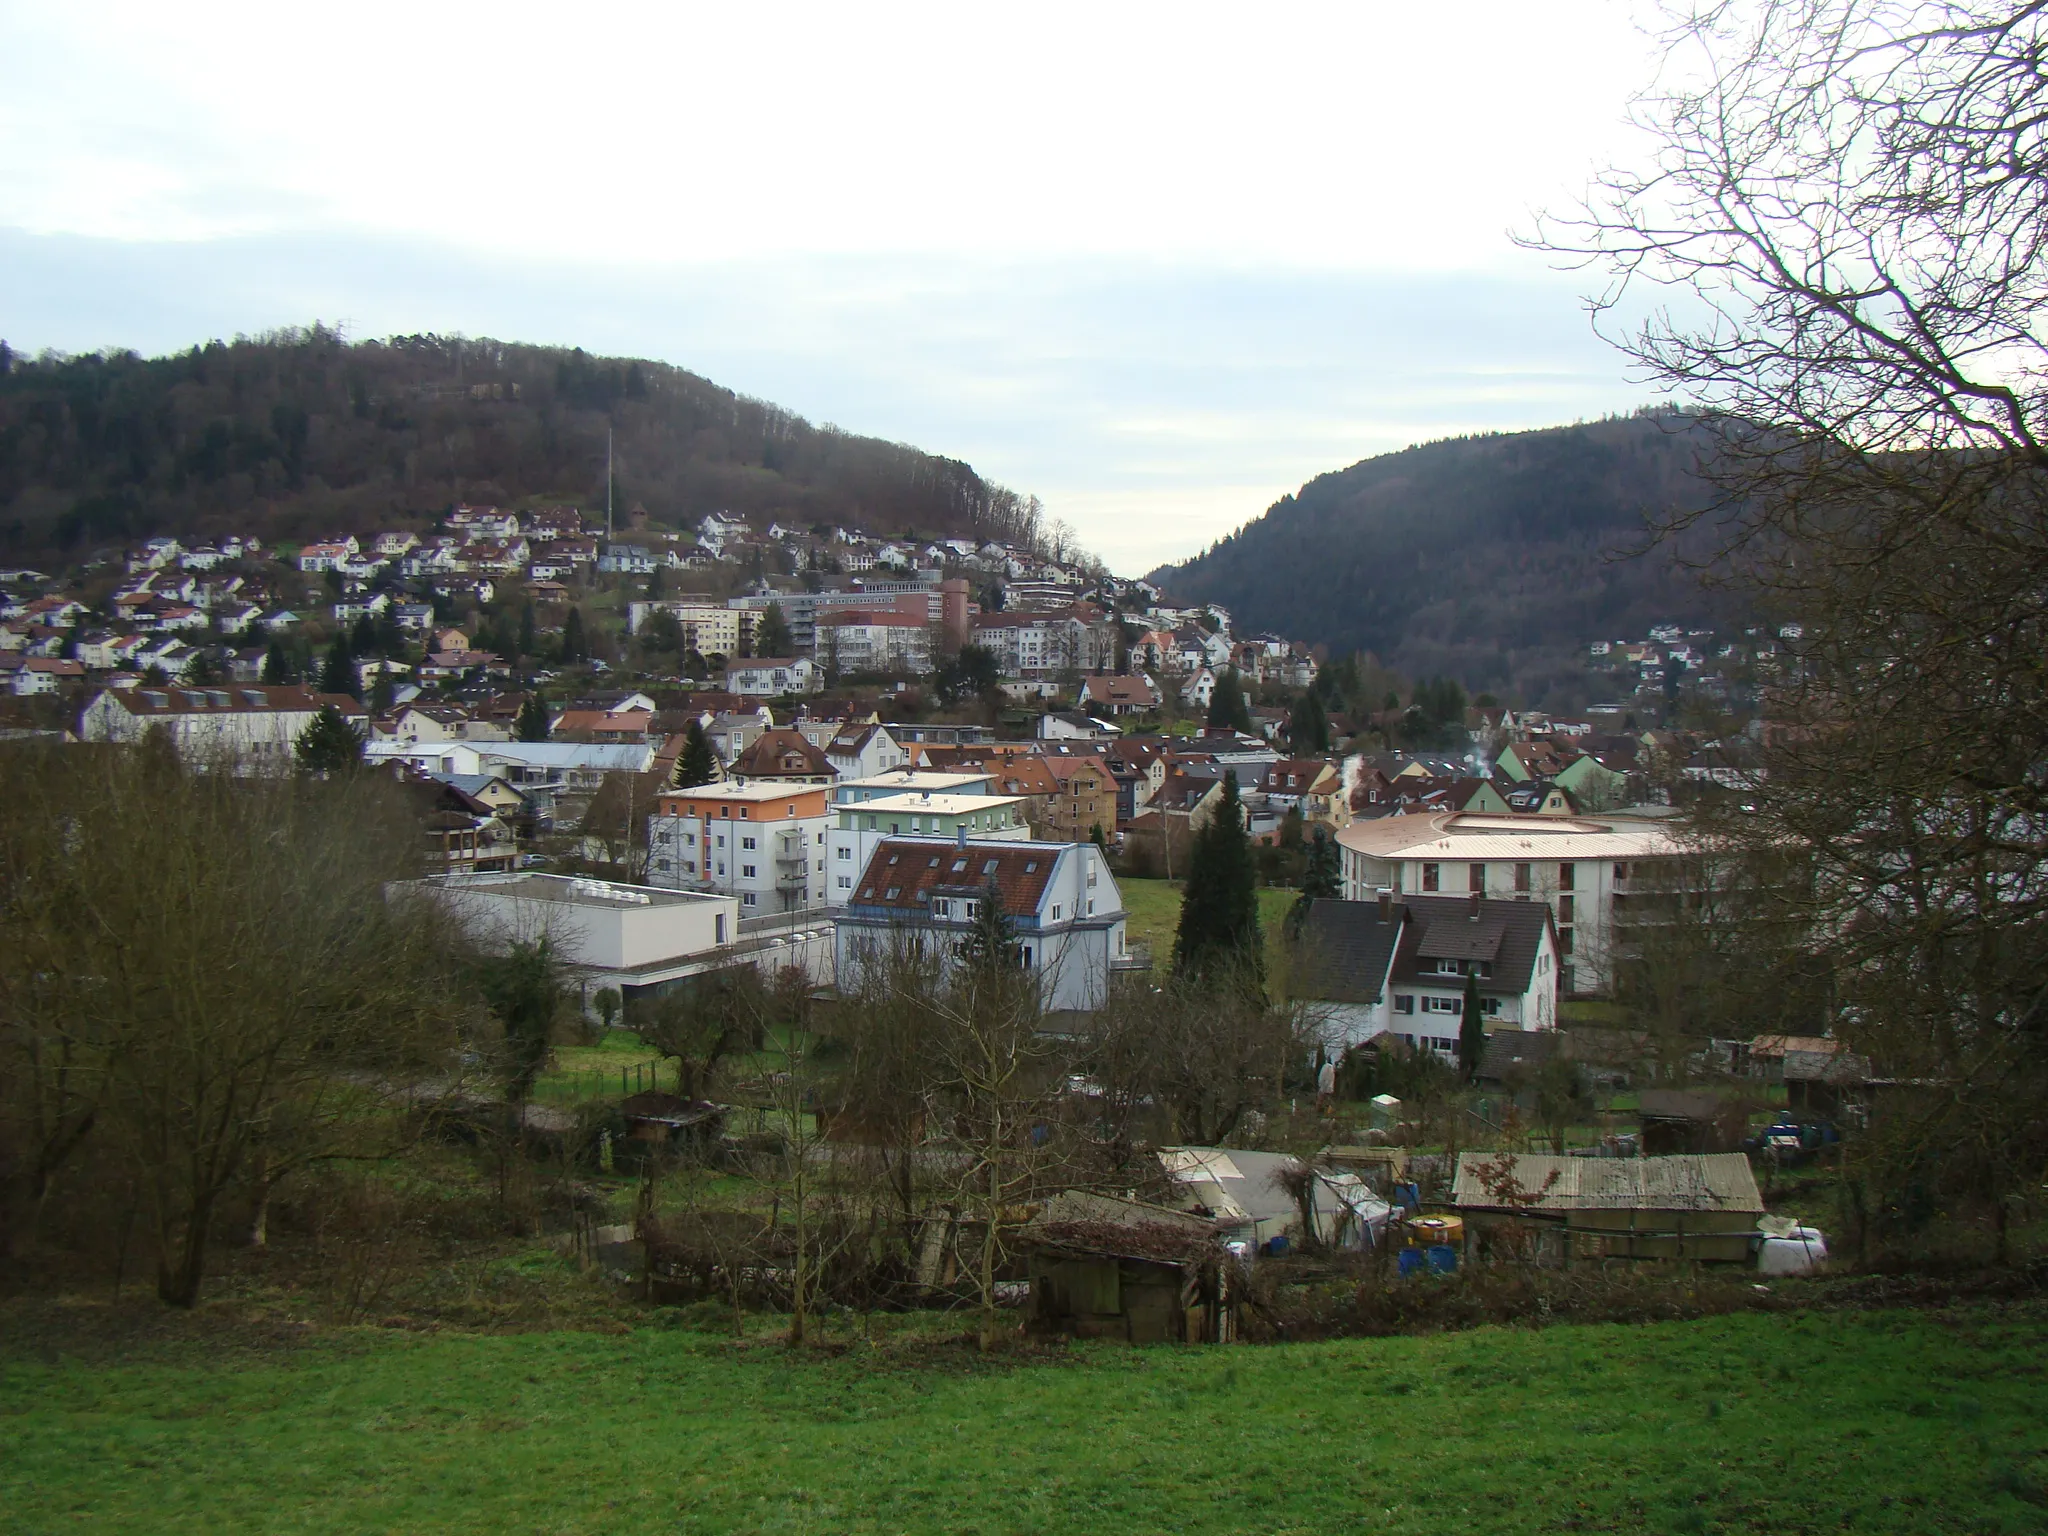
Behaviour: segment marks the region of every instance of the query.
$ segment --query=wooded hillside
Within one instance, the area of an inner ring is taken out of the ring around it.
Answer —
[[[1641,636],[1652,623],[1705,621],[1714,616],[1708,597],[1666,551],[1631,560],[1624,553],[1643,544],[1647,514],[1704,502],[1706,492],[1692,474],[1699,440],[1678,417],[1637,417],[1564,428],[1440,441],[1385,455],[1318,477],[1194,560],[1153,573],[1178,600],[1224,604],[1243,631],[1270,629],[1342,651],[1366,650],[1413,677],[1444,673],[1476,689],[1514,686],[1528,702],[1586,690],[1580,661],[1587,640]]]
[[[28,360],[0,346],[0,551],[15,559],[41,558],[156,534],[246,533],[278,541],[423,524],[455,501],[515,505],[543,499],[603,508],[607,428],[615,433],[618,521],[634,505],[673,525],[719,510],[810,525],[828,521],[890,535],[1033,537],[1036,504],[981,479],[967,464],[823,427],[668,365],[561,349],[427,335],[352,344],[318,326],[148,359],[122,353]]]

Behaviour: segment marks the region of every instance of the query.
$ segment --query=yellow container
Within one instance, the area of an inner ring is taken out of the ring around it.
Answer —
[[[1440,1245],[1463,1246],[1464,1224],[1461,1216],[1429,1215],[1411,1219],[1402,1226],[1407,1246],[1426,1247]]]

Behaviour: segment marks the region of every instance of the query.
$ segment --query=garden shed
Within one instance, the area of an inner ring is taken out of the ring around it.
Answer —
[[[1608,1258],[1748,1262],[1764,1204],[1744,1153],[1616,1158],[1466,1152],[1458,1158],[1452,1200],[1466,1220],[1467,1250],[1476,1257],[1507,1252],[1556,1263]]]
[[[1115,1197],[1068,1191],[1057,1196],[1019,1233],[1019,1245],[1027,1254],[1030,1289],[1029,1325],[1034,1331],[1142,1344],[1166,1342],[1221,1343],[1237,1338],[1237,1266],[1214,1223],[1188,1213]]]

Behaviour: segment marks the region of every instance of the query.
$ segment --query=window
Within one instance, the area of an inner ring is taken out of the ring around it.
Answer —
[[[686,873],[692,874],[696,873],[696,865],[695,861],[685,861],[683,867]]]
[[[1575,865],[1570,863],[1561,863],[1559,867],[1559,890],[1568,891],[1575,889]]]
[[[1422,868],[1422,891],[1427,892],[1435,892],[1439,890],[1440,866],[1435,863],[1425,863]]]
[[[838,878],[838,888],[843,890],[850,889],[853,883],[850,875],[840,875]]]
[[[1436,974],[1447,975],[1462,975],[1464,972],[1463,963],[1455,959],[1439,958],[1435,961],[1434,970]]]
[[[751,851],[756,849],[757,845],[756,839],[751,836],[741,838],[741,846],[743,850]]]
[[[964,915],[967,920],[972,921],[978,918],[981,908],[981,903],[977,900],[966,900],[964,904]]]
[[[1454,997],[1429,996],[1423,999],[1423,1013],[1458,1016],[1462,1011],[1462,999]]]
[[[726,839],[725,835],[721,833],[716,837],[716,846],[723,849],[726,845]]]
[[[757,898],[755,894],[750,892],[742,895],[742,905],[746,907],[752,907],[757,905]]]
[[[1614,879],[1618,882],[1625,881],[1629,878],[1628,873],[1629,866],[1625,863],[1616,863],[1613,870]]]
[[[1525,862],[1515,864],[1514,869],[1514,891],[1525,893],[1531,891],[1531,865]]]
[[[697,838],[695,833],[685,833],[683,839],[685,846],[694,848],[696,846]]]
[[[757,873],[757,866],[752,864],[746,864],[741,866],[741,874],[743,878],[755,878]]]
[[[1501,1011],[1502,1000],[1496,997],[1482,999],[1482,1012],[1489,1016],[1498,1016]]]
[[[1038,865],[1036,860],[1027,860],[1025,867],[1025,873],[1029,874],[1036,872]]]
[[[1094,898],[1088,898],[1086,905],[1086,915],[1093,916],[1095,911],[1095,902]]]
[[[1559,931],[1559,955],[1569,958],[1574,954],[1573,936],[1573,929],[1565,928]]]
[[[955,873],[965,871],[967,867],[967,860],[963,859],[956,859],[951,866],[951,871]]]
[[[1474,863],[1468,867],[1468,890],[1473,893],[1483,893],[1486,888],[1486,868],[1484,864]]]
[[[836,850],[836,857],[842,861],[850,861],[852,853],[851,847],[842,846]]]
[[[1574,920],[1574,906],[1575,898],[1569,894],[1559,896],[1558,921],[1562,924],[1571,924]]]
[[[714,917],[715,939],[716,944],[723,945],[727,940],[726,915],[718,912]]]
[[[740,810],[740,815],[742,819],[750,819],[750,808],[743,806]]]
[[[884,895],[884,900],[893,900],[899,896],[901,888],[898,886],[891,886],[886,888]]]
[[[1057,921],[1061,919],[1063,910],[1061,904],[1054,904],[1051,909],[1051,919]]]
[[[999,863],[997,859],[992,858],[985,861],[982,871],[984,875],[992,875],[997,871]]]
[[[1395,994],[1393,1001],[1393,1012],[1400,1014],[1413,1014],[1415,998],[1409,994]]]

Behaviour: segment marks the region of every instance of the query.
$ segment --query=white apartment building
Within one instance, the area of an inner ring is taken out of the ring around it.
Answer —
[[[684,648],[705,656],[739,657],[744,637],[750,640],[759,619],[758,613],[705,602],[681,601],[636,601],[628,604],[628,628],[636,635],[656,611],[665,611],[675,618],[682,635]]]
[[[923,790],[843,801],[833,806],[833,824],[826,834],[829,874],[823,897],[828,905],[839,906],[852,899],[857,878],[879,843],[892,837],[917,836],[1004,842],[1029,840],[1031,834],[1026,815],[1027,797],[991,795],[984,786],[966,793]]]
[[[1655,886],[1643,865],[1678,855],[1682,848],[1669,824],[1644,817],[1560,818],[1517,815],[1444,813],[1360,821],[1340,831],[1344,899],[1370,902],[1382,889],[1400,895],[1470,895],[1547,903],[1555,921],[1563,993],[1601,993],[1611,985],[1616,903]]]
[[[822,905],[826,886],[828,825],[831,819],[827,785],[755,780],[744,783],[726,782],[663,793],[649,822],[648,881],[661,888],[719,892],[737,897],[743,917],[761,916]]]
[[[284,771],[294,766],[297,739],[325,706],[333,706],[361,729],[367,719],[362,704],[346,695],[318,693],[300,686],[237,685],[231,688],[143,687],[105,690],[88,704],[80,719],[80,738],[87,741],[135,742],[152,729],[162,729],[182,756],[194,762],[230,756],[243,766],[265,771]]]

